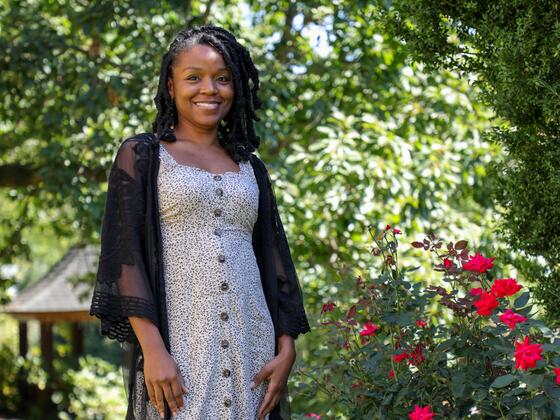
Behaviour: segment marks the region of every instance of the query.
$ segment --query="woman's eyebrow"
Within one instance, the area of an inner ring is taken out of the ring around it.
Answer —
[[[203,70],[203,68],[195,66],[187,66],[182,69],[182,71],[184,71],[188,69]],[[222,67],[218,68],[218,71],[228,71],[229,69],[225,67]]]

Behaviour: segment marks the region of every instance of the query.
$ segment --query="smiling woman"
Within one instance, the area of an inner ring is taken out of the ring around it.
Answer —
[[[262,102],[257,93],[259,86],[258,72],[246,48],[239,44],[232,34],[220,28],[207,26],[207,31],[186,30],[178,34],[170,46],[170,50],[163,56],[158,91],[155,100],[158,112],[152,128],[158,139],[171,143],[168,150],[183,162],[188,161],[195,166],[218,165],[231,167],[228,163],[247,160],[252,152],[257,149],[261,140],[255,133],[253,121],[260,121],[255,111],[262,107]]]
[[[102,333],[123,342],[125,383],[128,394],[127,420],[169,418],[171,413],[176,419],[286,420],[290,418],[287,381],[296,358],[294,339],[310,330],[303,304],[302,294],[276,204],[273,188],[264,163],[253,153],[260,141],[252,126],[261,103],[257,95],[259,84],[258,74],[247,50],[226,30],[212,25],[180,31],[163,57],[157,94],[154,99],[158,110],[152,133],[140,134],[124,141],[117,153],[111,172],[101,241],[102,247],[91,313],[102,319]]]

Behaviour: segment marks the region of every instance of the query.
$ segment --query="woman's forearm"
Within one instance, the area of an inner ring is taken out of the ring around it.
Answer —
[[[146,318],[140,317],[129,317],[130,323],[138,339],[144,355],[166,351],[165,345],[158,329],[151,321]]]

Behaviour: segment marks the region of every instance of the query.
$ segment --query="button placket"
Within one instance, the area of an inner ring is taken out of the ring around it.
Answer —
[[[217,197],[218,201],[224,196],[224,191],[222,187],[216,187],[214,190],[214,196]],[[228,314],[225,310],[220,313],[220,318],[224,324],[226,332],[228,326],[226,322],[229,318]],[[222,377],[226,380],[231,377],[231,370],[224,365],[222,372]],[[222,338],[220,345],[226,352],[229,347],[229,341],[225,338]],[[220,226],[214,228],[213,232],[216,237],[222,237],[223,231]],[[218,218],[223,215],[223,210],[219,207],[214,208],[214,216]],[[225,292],[229,290],[229,286],[228,282],[224,280],[220,285],[220,289]],[[222,252],[217,255],[217,260],[223,264],[226,260],[226,255]],[[225,395],[224,398],[223,403],[225,407],[231,407],[231,399]],[[214,181],[221,181],[222,177],[219,175],[214,175]]]

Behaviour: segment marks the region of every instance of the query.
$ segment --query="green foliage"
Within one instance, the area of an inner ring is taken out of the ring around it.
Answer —
[[[560,155],[557,148],[560,132],[560,71],[560,3],[554,0],[534,1],[529,0],[469,1],[435,2],[427,0],[395,0],[382,14],[388,32],[404,40],[416,60],[426,63],[432,69],[444,68],[459,71],[464,76],[474,80],[473,85],[479,87],[482,98],[508,123],[496,125],[486,136],[504,146],[508,157],[496,163],[490,173],[496,178],[494,193],[503,216],[501,230],[511,246],[531,257],[529,261],[519,264],[519,268],[536,282],[535,297],[546,307],[549,322],[560,323],[560,313],[557,309],[557,302],[560,297],[560,247],[560,188]]]
[[[418,268],[400,268],[396,231],[386,229],[372,238],[375,242],[372,252],[382,258],[381,270],[370,280],[358,275],[351,303],[323,307],[322,317],[324,344],[337,350],[329,364],[314,372],[310,369],[302,369],[302,373],[317,381],[313,391],[327,394],[331,403],[328,415],[336,413],[347,418],[406,418],[415,405],[430,406],[432,411],[443,418],[503,418],[520,419],[531,413],[534,418],[560,417],[560,389],[552,368],[560,366],[560,339],[543,322],[533,319],[534,310],[528,292],[518,293],[518,286],[499,291],[497,279],[491,284],[490,267],[475,271],[466,241],[451,242],[447,244],[432,233],[422,241],[411,243],[416,248],[422,248],[435,254],[437,261],[434,270],[442,273],[445,287],[432,285],[426,288],[409,280],[410,274]],[[520,344],[526,336],[542,353],[536,356],[532,353],[535,365],[531,367],[521,364]],[[480,306],[484,296],[476,298],[472,287],[485,289],[494,296],[496,307],[485,314]],[[510,329],[498,315],[508,308],[527,318]],[[374,324],[375,328],[368,333],[368,324]],[[439,302],[436,307],[431,306],[433,301]]]
[[[53,372],[49,373],[42,367],[40,358],[32,353],[25,359],[14,354],[8,346],[2,345],[0,349],[0,387],[3,397],[0,401],[0,414],[25,418],[68,419],[123,419],[126,413],[126,400],[120,370],[113,365],[101,359],[90,356],[80,358],[77,366],[62,359],[55,359]]]
[[[0,393],[3,397],[0,401],[0,414],[16,413],[17,408],[21,403],[21,397],[18,392],[18,389],[13,385],[16,384],[17,372],[14,368],[14,360],[16,360],[16,354],[14,354],[10,346],[5,343],[0,343]]]
[[[68,414],[61,413],[58,418],[70,420],[74,418],[114,420],[123,419],[126,414],[126,397],[123,386],[121,373],[115,366],[100,359],[88,356],[80,359],[78,368],[65,371],[62,377],[63,381],[73,385],[72,390],[68,395],[57,393],[53,394],[53,399],[57,401],[68,401],[64,405]]]

